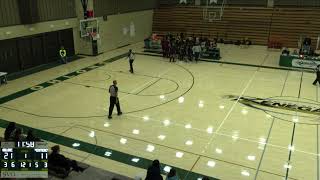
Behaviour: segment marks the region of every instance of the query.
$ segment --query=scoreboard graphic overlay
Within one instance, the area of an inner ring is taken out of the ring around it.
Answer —
[[[20,142],[1,142],[1,178],[48,178],[48,146],[47,142],[30,142],[22,141]]]

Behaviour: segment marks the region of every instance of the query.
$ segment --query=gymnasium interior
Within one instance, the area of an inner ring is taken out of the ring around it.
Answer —
[[[1,179],[130,180],[294,180],[320,180],[320,104],[319,100],[320,70],[320,0],[0,0],[0,107]],[[113,91],[117,99],[112,103]],[[122,111],[116,111],[119,104]]]

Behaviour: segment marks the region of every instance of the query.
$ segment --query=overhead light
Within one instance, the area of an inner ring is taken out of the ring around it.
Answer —
[[[165,126],[169,126],[170,124],[170,120],[167,119],[163,121],[163,123]]]
[[[153,145],[147,145],[147,149],[145,149],[149,152],[153,152],[155,148]]]
[[[220,109],[224,109],[226,107],[224,105],[220,105],[219,107]]]
[[[9,35],[13,33],[10,31],[8,31],[4,34]]]
[[[207,166],[212,167],[213,167],[217,164],[213,161],[208,161],[207,164]]]
[[[165,96],[164,95],[160,95],[160,99],[165,99]]]
[[[180,152],[176,152],[176,157],[178,158],[182,158],[184,153]]]
[[[189,140],[185,142],[186,145],[191,146],[193,143],[193,141],[191,140]]]
[[[223,152],[223,150],[219,148],[216,148],[215,151],[217,154],[222,154]]]
[[[191,124],[187,124],[186,123],[185,128],[188,129],[192,128]]]
[[[250,155],[247,157],[248,160],[253,161],[256,159],[256,156]]]
[[[126,144],[127,143],[127,139],[123,138],[121,138],[120,141],[121,144]]]
[[[213,127],[211,126],[209,126],[206,131],[208,132],[206,133],[212,134],[213,132]]]
[[[184,97],[179,97],[178,100],[179,103],[183,103],[184,101]]]
[[[136,163],[139,162],[140,159],[138,158],[132,158],[132,160],[131,161]]]
[[[241,174],[244,176],[250,176],[250,173],[246,170],[242,170]]]
[[[266,114],[267,119],[268,118],[269,118],[273,117],[269,114]]]
[[[50,28],[56,27],[52,24],[51,23]]]
[[[92,130],[89,134],[89,136],[93,138],[95,136],[95,132],[93,131]]]
[[[106,151],[104,155],[108,157],[110,157],[112,154],[112,152],[108,151]]]
[[[171,169],[171,167],[169,166],[165,166],[164,169],[165,172],[169,173]]]
[[[132,133],[137,135],[141,133],[140,132],[138,129],[134,129],[132,132]]]
[[[159,134],[158,139],[163,140],[167,137],[164,135],[160,135]]]

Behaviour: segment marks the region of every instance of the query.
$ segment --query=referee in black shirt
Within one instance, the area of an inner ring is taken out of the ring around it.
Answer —
[[[320,65],[317,65],[316,72],[316,78],[314,82],[313,81],[313,85],[316,85],[318,81],[319,85],[320,83]]]
[[[113,83],[114,84],[109,87],[110,98],[110,102],[109,111],[108,119],[111,119],[112,118],[112,114],[114,106],[115,104],[117,108],[118,115],[121,115],[122,113],[120,107],[120,105],[118,97],[118,92],[117,81],[115,80],[114,79]]]

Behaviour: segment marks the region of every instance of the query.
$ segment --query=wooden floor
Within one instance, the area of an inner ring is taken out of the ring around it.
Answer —
[[[50,144],[61,143],[63,152],[67,156],[90,165],[131,177],[144,176],[146,172],[145,168],[152,159],[159,159],[163,164],[162,168],[174,167],[179,169],[180,177],[187,180],[197,179],[204,175],[223,180],[246,179],[272,180],[283,179],[319,180],[319,152],[320,144],[319,121],[316,113],[289,108],[273,107],[254,103],[258,101],[286,103],[297,106],[320,108],[318,87],[312,85],[314,74],[306,72],[276,69],[280,52],[271,52],[262,46],[252,46],[247,49],[241,49],[232,45],[220,45],[223,58],[221,62],[236,62],[244,65],[236,65],[206,62],[192,63],[179,62],[171,63],[161,57],[138,54],[134,63],[135,73],[131,75],[128,70],[128,61],[124,58],[94,66],[92,65],[122,54],[132,47],[138,52],[142,52],[142,43],[134,45],[103,54],[97,57],[89,57],[12,81],[0,88],[1,103],[0,108],[0,119],[17,123],[44,131],[38,135],[49,134],[59,136],[59,141],[53,138]],[[118,82],[120,100],[123,116],[117,116],[115,110],[112,121],[106,118],[109,102],[108,87],[115,78]],[[82,145],[88,147],[97,147],[106,150],[101,157],[98,151],[87,149],[81,149]],[[258,65],[267,65],[274,68],[262,68]],[[68,79],[58,78],[67,74]],[[251,64],[257,65],[257,67],[247,66]],[[59,81],[49,81],[55,79]]]

